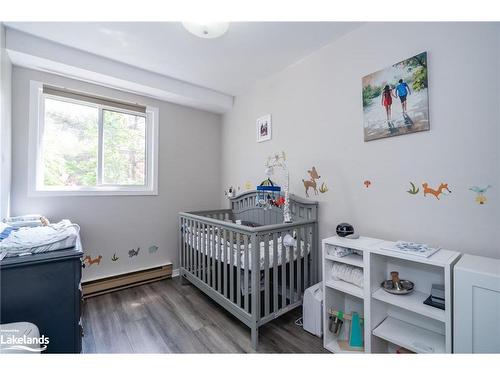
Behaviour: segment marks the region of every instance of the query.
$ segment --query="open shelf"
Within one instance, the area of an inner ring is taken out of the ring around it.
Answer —
[[[341,340],[333,339],[326,343],[325,348],[330,351],[334,353],[341,354],[350,353],[359,354],[364,353],[364,348],[355,349],[351,349],[350,350],[349,345],[347,340]]]
[[[419,291],[415,290],[410,294],[404,295],[396,295],[388,293],[383,288],[379,288],[372,294],[372,298],[413,312],[442,322],[446,321],[445,311],[438,308],[422,304],[427,299],[428,295]]]
[[[339,280],[334,280],[330,279],[330,280],[325,281],[325,286],[334,289],[354,296],[362,299],[364,298],[364,294],[363,289],[353,284],[349,283]]]
[[[326,254],[324,259],[326,259],[337,262],[352,265],[361,268],[363,268],[363,258],[361,255],[355,254],[350,254],[343,257],[338,257],[331,255]]]
[[[361,237],[357,239],[348,239],[335,236],[322,240],[323,300],[324,347],[334,353],[360,353],[349,348],[345,341],[348,340],[348,328],[341,331],[338,336],[328,330],[329,317],[328,308],[348,313],[357,312],[364,320],[364,344],[366,353],[393,353],[400,347],[417,353],[452,353],[452,307],[453,286],[452,282],[453,266],[460,257],[460,253],[444,249],[438,251],[427,259],[409,254],[388,250],[394,243],[380,239]],[[363,285],[359,287],[350,283],[332,278],[333,267],[336,263],[356,267],[363,271]],[[401,280],[411,280],[414,284],[414,291],[406,295],[396,295],[386,292],[381,286],[381,282],[391,278],[391,272],[398,272]],[[445,310],[424,304],[432,289],[433,284],[444,285]],[[355,250],[355,254],[350,254],[344,257],[336,257],[332,248],[345,248]]]
[[[445,336],[441,334],[428,330],[389,316],[377,327],[372,332],[373,335],[387,341],[401,346],[416,353],[444,353],[446,348],[445,343]]]

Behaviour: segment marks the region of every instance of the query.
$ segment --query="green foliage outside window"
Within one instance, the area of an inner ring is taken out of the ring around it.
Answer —
[[[43,178],[44,185],[49,187],[66,186],[92,187],[98,185],[98,161],[99,127],[98,123],[99,109],[93,106],[45,98],[45,116],[42,149],[44,173]],[[103,184],[120,185],[145,185],[146,124],[145,117],[108,110],[102,110],[103,124]]]

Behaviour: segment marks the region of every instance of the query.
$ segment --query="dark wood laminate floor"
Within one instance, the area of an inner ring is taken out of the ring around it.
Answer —
[[[191,284],[182,284],[179,277],[123,290],[87,299],[83,308],[83,324],[84,328],[83,353],[255,353],[251,346],[249,329]],[[301,315],[302,309],[298,308],[261,327],[258,352],[267,353],[323,353],[322,340],[310,334],[294,324],[295,320]]]

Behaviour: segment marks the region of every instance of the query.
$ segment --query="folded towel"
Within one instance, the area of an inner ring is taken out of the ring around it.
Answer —
[[[12,227],[33,227],[40,226],[44,225],[42,220],[43,216],[38,214],[31,214],[29,215],[25,215],[13,217],[10,217],[3,219],[3,222],[8,225]]]

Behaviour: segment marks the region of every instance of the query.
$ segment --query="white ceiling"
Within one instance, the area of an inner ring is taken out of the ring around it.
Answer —
[[[77,22],[70,23],[42,22],[7,22],[6,26],[55,42],[163,75],[227,94],[234,95],[242,92],[254,82],[279,71],[325,45],[356,28],[361,23],[319,22],[250,22],[231,23],[227,34],[217,39],[202,39],[189,34],[180,23],[172,22],[153,23],[149,22],[132,23],[128,22],[113,23]]]

